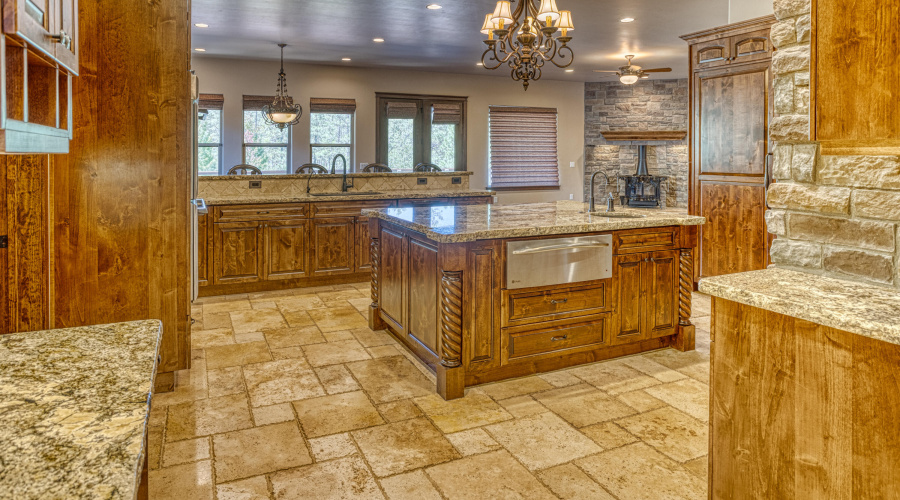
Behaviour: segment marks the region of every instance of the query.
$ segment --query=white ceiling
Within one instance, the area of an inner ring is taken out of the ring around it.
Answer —
[[[193,47],[207,49],[200,57],[219,57],[278,60],[278,42],[288,43],[284,57],[287,61],[365,67],[391,67],[460,73],[484,74],[490,71],[476,66],[485,47],[480,30],[485,14],[494,8],[495,0],[192,0],[193,23],[206,23],[210,28],[192,28]],[[678,36],[728,23],[729,0],[556,0],[560,9],[572,11],[575,27],[570,45],[575,52],[574,73],[566,73],[548,63],[542,78],[583,81],[603,81],[604,76],[591,72],[595,69],[614,69],[624,64],[624,54],[636,54],[635,63],[646,68],[670,66],[674,73],[652,76],[653,79],[686,77],[688,69],[687,45]],[[440,10],[425,9],[430,2],[442,5]],[[634,23],[621,23],[620,18],[635,17]],[[373,43],[375,37],[385,38],[385,43]],[[344,57],[352,58],[352,62],[341,62]]]

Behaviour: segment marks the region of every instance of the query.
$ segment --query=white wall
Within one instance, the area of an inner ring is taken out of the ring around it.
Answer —
[[[734,23],[764,16],[769,15],[774,13],[774,4],[773,0],[729,0],[729,23]]]
[[[355,98],[357,102],[355,164],[375,162],[375,92],[387,92],[468,96],[468,142],[467,157],[468,169],[474,173],[471,179],[471,189],[482,190],[488,183],[488,105],[508,105],[554,107],[558,109],[558,144],[561,187],[559,191],[543,191],[501,192],[499,202],[504,203],[519,203],[568,199],[570,192],[576,200],[582,199],[582,184],[584,149],[584,83],[544,80],[532,82],[526,93],[520,82],[511,81],[508,71],[498,70],[487,76],[435,73],[390,69],[372,69],[315,65],[288,64],[285,68],[289,93],[304,109],[304,119],[293,131],[293,162],[295,166],[308,162],[310,157],[308,106],[310,97]],[[211,58],[194,58],[192,65],[200,80],[201,93],[224,94],[224,164],[228,166],[241,163],[242,95],[274,95],[278,68],[278,62]],[[575,168],[569,168],[570,162],[575,162]]]

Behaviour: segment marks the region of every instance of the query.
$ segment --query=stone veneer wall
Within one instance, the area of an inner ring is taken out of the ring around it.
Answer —
[[[775,266],[900,288],[898,269],[898,223],[900,219],[900,156],[822,156],[818,144],[809,140],[810,119],[810,0],[774,0],[777,21],[770,34],[777,49],[773,59],[776,116],[770,125],[770,136],[776,143],[772,176],[778,181],[769,188],[768,196],[769,210],[766,215],[769,232],[777,235],[770,252]]]
[[[616,174],[633,174],[636,168],[638,144],[648,145],[647,158],[649,172],[653,175],[668,176],[663,192],[662,205],[668,207],[688,207],[688,155],[687,140],[677,141],[606,141],[601,133],[605,131],[632,130],[660,131],[665,130],[687,130],[689,109],[688,80],[641,80],[633,85],[624,85],[618,82],[585,83],[585,181],[584,190],[585,202],[589,199],[589,184],[591,175],[600,169],[614,180]],[[624,194],[624,185],[618,194]]]

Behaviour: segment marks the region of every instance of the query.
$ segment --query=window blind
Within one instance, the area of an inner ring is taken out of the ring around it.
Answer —
[[[433,112],[432,123],[437,124],[460,124],[461,120],[461,105],[456,103],[433,103]]]
[[[263,107],[273,104],[274,96],[265,96],[243,95],[243,109],[249,111],[262,111]],[[289,104],[293,104],[292,103],[289,99]]]
[[[390,119],[415,119],[418,111],[418,104],[414,102],[392,101],[387,102],[387,117]]]
[[[214,110],[222,110],[224,105],[224,96],[221,94],[203,94],[201,93],[198,100],[199,108],[203,109]]]
[[[346,114],[351,114],[355,112],[356,108],[356,99],[324,98],[311,98],[309,110],[310,113],[323,113]]]
[[[491,188],[502,188],[559,187],[559,176],[557,146],[557,109],[551,108],[490,106],[489,111],[490,161]]]

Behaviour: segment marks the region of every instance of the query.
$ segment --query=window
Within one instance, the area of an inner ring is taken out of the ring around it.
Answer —
[[[353,99],[334,99],[312,98],[310,102],[310,162],[330,168],[335,157],[340,153],[346,159],[349,171],[353,166],[354,118],[357,102]]]
[[[466,170],[466,97],[378,94],[376,96],[376,136],[376,158],[378,162],[386,164],[395,172],[411,171],[418,163],[431,163],[446,171]]]
[[[198,175],[218,175],[221,170],[222,148],[222,114],[224,98],[221,94],[200,94],[199,99],[200,114],[198,118],[197,140],[198,144]]]
[[[489,111],[490,176],[492,189],[559,188],[559,175],[557,149],[557,109],[549,108],[490,106]]]
[[[265,174],[281,174],[290,173],[290,126],[280,129],[276,126],[266,122],[262,112],[263,107],[272,103],[275,97],[259,96],[243,96],[243,162],[257,167]]]

